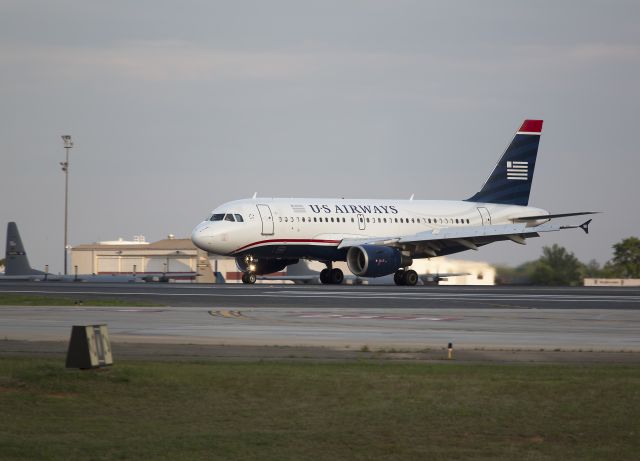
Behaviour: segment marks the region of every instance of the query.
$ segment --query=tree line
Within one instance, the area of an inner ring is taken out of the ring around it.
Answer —
[[[595,260],[584,263],[578,260],[573,253],[556,244],[543,247],[543,254],[539,259],[527,262],[514,268],[505,266],[497,266],[496,284],[524,284],[562,286],[575,286],[582,285],[584,278],[640,278],[640,239],[635,237],[629,237],[613,245],[613,257],[602,266]]]

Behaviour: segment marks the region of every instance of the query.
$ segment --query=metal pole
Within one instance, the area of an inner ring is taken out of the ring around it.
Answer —
[[[68,208],[69,194],[68,190],[69,174],[69,150],[74,146],[70,135],[62,135],[62,137],[66,154],[65,163],[61,162],[62,169],[65,174],[65,199],[64,222],[64,274],[68,276]]]
[[[67,265],[68,253],[67,249],[68,243],[68,187],[69,165],[69,147],[65,146],[66,156],[64,171],[65,173],[65,199],[64,222],[64,274],[67,275],[68,273]]]

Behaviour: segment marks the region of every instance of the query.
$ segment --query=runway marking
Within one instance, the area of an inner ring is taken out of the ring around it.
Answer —
[[[438,321],[448,321],[463,320],[459,317],[426,317],[406,315],[402,316],[384,315],[356,314],[340,314],[318,313],[311,313],[309,314],[300,314],[296,317],[303,318],[328,318],[349,319],[370,320],[368,319],[381,320],[406,320],[415,321],[419,320]]]
[[[250,318],[246,316],[240,311],[228,310],[208,310],[208,314],[214,317],[218,317],[232,319],[248,320]]]

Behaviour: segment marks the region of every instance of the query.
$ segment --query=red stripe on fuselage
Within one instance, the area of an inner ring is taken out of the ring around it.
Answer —
[[[330,240],[308,239],[272,239],[268,240],[264,240],[251,243],[237,249],[231,252],[231,254],[241,251],[253,246],[272,243],[309,243],[313,244],[316,243],[333,244],[337,244],[341,241],[337,240]]]

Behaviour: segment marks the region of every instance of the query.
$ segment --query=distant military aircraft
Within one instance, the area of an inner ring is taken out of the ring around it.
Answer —
[[[58,275],[44,272],[32,268],[28,260],[27,254],[15,222],[9,222],[7,228],[7,232],[5,258],[5,275],[0,275],[0,280],[49,281],[106,282],[166,282],[175,277],[183,278],[190,277],[195,278],[196,273],[174,273],[170,272],[159,274],[126,274],[122,275],[94,274]]]

